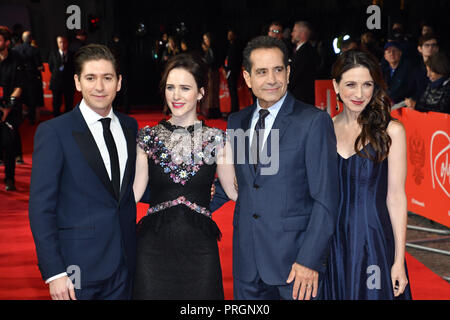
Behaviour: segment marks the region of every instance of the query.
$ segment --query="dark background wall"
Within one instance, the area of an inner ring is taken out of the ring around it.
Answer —
[[[314,25],[316,39],[323,40],[331,54],[331,42],[334,37],[345,34],[349,34],[356,37],[367,31],[366,22],[369,16],[366,12],[367,7],[372,4],[373,0],[307,0],[303,1],[275,0],[208,0],[190,1],[168,0],[150,1],[128,0],[0,0],[0,25],[6,25],[12,28],[18,24],[24,29],[31,29],[40,48],[45,61],[50,49],[55,48],[55,35],[64,33],[72,37],[74,33],[66,29],[66,10],[69,5],[76,4],[81,8],[81,28],[88,31],[88,42],[110,43],[114,34],[118,35],[124,45],[124,62],[129,78],[130,98],[131,104],[158,104],[160,100],[157,90],[157,86],[161,72],[154,58],[154,47],[162,32],[180,33],[191,42],[191,48],[199,49],[202,33],[208,31],[213,33],[219,54],[224,52],[227,28],[232,27],[237,31],[243,44],[251,38],[264,32],[271,20],[279,20],[287,27],[292,28],[293,23],[298,20],[308,20]],[[375,2],[381,6],[382,21],[381,30],[373,30],[377,37],[383,42],[388,33],[390,23],[400,19],[404,23],[407,32],[415,36],[419,33],[419,22],[426,20],[433,23],[442,39],[441,47],[445,49],[449,47],[449,38],[446,34],[450,28],[450,20],[448,16],[450,9],[450,1],[442,0],[379,0]],[[89,17],[99,17],[98,27],[94,30],[89,28]],[[136,31],[141,23],[147,32],[140,34]],[[187,29],[183,31],[181,21]]]

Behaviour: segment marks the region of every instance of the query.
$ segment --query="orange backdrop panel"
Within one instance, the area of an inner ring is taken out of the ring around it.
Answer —
[[[424,113],[404,108],[392,112],[393,116],[401,121],[405,127],[407,142],[407,154],[408,168],[406,186],[406,192],[408,200],[408,210],[444,225],[450,228],[450,167],[449,163],[450,153],[450,116],[446,114],[432,112]]]
[[[42,81],[44,97],[44,109],[49,110],[47,111],[52,111],[52,93],[50,89],[49,89],[51,74],[48,63],[43,63],[44,69],[42,73]]]

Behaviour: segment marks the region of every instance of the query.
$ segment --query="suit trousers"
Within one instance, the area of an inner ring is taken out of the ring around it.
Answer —
[[[15,130],[11,130],[5,123],[0,123],[0,151],[3,151],[3,158],[5,169],[5,181],[14,181],[15,175],[15,158],[16,156],[14,143],[15,137]]]
[[[20,123],[20,116],[18,111],[13,110],[7,118],[6,122],[10,124],[12,128],[5,123],[0,123],[0,152],[2,152],[3,159],[5,167],[5,181],[10,181],[14,182],[15,176],[15,168],[16,164],[15,160],[16,156],[21,155],[21,143],[20,136],[18,128]]]
[[[77,300],[127,300],[131,299],[132,287],[132,277],[126,265],[122,260],[116,272],[109,278],[105,280],[85,283],[82,284],[80,289],[75,289],[75,293]]]
[[[236,112],[240,110],[239,103],[238,93],[237,88],[239,72],[232,70],[227,80],[229,91],[231,103],[231,111],[229,112]]]
[[[56,90],[52,90],[53,100],[53,114],[55,117],[60,115],[61,113],[61,108],[63,96],[64,96],[65,112],[67,112],[73,109],[74,93],[74,92],[73,88],[64,88]]]
[[[233,283],[234,299],[237,300],[293,300],[292,296],[293,290],[294,280],[290,284],[282,285],[270,285],[265,283],[257,273],[256,277],[253,281],[249,282],[240,281],[234,277]],[[322,299],[323,293],[323,279],[322,281],[323,275],[319,272],[319,285],[317,297],[313,298],[311,296],[311,300],[318,300]]]

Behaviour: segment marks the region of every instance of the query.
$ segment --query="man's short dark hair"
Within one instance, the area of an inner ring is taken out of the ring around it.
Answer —
[[[285,67],[289,66],[288,65],[288,52],[286,46],[283,41],[267,36],[259,36],[249,41],[245,48],[243,52],[243,66],[246,71],[250,73],[251,72],[252,64],[250,58],[252,52],[257,49],[267,49],[278,48],[282,52],[283,56],[283,62]]]
[[[429,58],[425,64],[434,72],[446,78],[450,76],[450,64],[448,59],[445,53],[441,52],[437,52]]]
[[[75,54],[74,58],[75,68],[75,73],[80,77],[84,63],[95,60],[106,60],[111,62],[115,70],[117,77],[120,73],[118,60],[107,46],[98,44],[90,44],[80,48]]]
[[[425,42],[432,40],[436,40],[437,43],[439,43],[438,38],[437,36],[433,34],[428,34],[423,35],[418,38],[418,46],[422,46]]]
[[[5,42],[7,41],[11,41],[12,37],[12,33],[8,27],[4,26],[0,26],[0,36],[2,36],[3,37]]]
[[[279,21],[275,20],[276,21],[272,21],[269,25],[269,29],[270,27],[271,26],[281,26],[279,27],[283,28],[283,24]]]

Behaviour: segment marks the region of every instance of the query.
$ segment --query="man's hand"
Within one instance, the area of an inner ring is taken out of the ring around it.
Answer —
[[[287,280],[287,283],[290,283],[295,280],[293,288],[293,292],[292,296],[294,300],[310,300],[311,296],[311,292],[314,299],[317,295],[318,287],[318,280],[319,276],[317,271],[308,268],[301,265],[297,263],[292,264],[292,268]]]
[[[73,284],[70,279],[66,276],[62,277],[54,280],[49,283],[50,294],[53,300],[76,300],[74,288]]]
[[[215,194],[216,188],[214,183],[213,182],[211,189],[211,200],[212,200]]]
[[[0,107],[0,111],[1,111],[3,115],[0,122],[5,122],[11,110],[10,108],[4,108]]]
[[[408,98],[405,98],[404,102],[405,102],[407,108],[414,110],[416,106],[416,101],[412,99]]]
[[[234,186],[236,191],[238,191],[238,186],[237,179],[235,176],[234,181]]]

